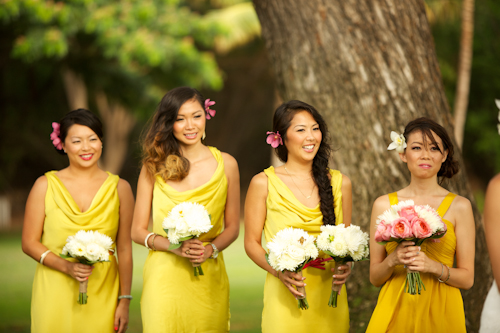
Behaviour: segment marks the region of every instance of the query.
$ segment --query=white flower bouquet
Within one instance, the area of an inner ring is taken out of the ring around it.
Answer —
[[[269,252],[266,256],[267,262],[276,270],[280,272],[286,271],[297,272],[302,278],[302,270],[306,264],[318,256],[318,250],[314,243],[315,237],[310,235],[305,231],[301,229],[295,229],[291,227],[279,231],[267,245]],[[305,287],[297,287],[297,291],[304,295],[302,298],[298,298],[298,307],[304,310],[309,308],[306,296]]]
[[[339,273],[338,267],[350,261],[356,261],[367,260],[369,253],[369,248],[368,243],[369,237],[367,233],[362,231],[359,226],[351,225],[347,227],[343,224],[336,225],[325,225],[321,226],[321,232],[316,241],[318,249],[331,256],[335,262],[335,268],[334,273],[335,275]],[[332,280],[332,289],[328,305],[331,307],[337,307],[337,300],[338,292],[341,288],[341,285],[334,284],[334,280]]]
[[[191,202],[182,202],[172,209],[164,220],[162,225],[170,242],[169,250],[180,248],[183,241],[197,237],[209,231],[213,227],[211,223],[211,216],[207,211],[203,205]],[[204,275],[201,264],[192,263],[195,276]]]
[[[62,250],[62,254],[59,255],[63,258],[75,258],[81,263],[87,265],[92,265],[98,262],[104,262],[109,261],[109,252],[112,248],[113,243],[112,239],[108,236],[92,230],[88,231],[80,230],[73,236],[68,237],[65,245]],[[84,280],[86,281],[80,282],[78,304],[87,304],[87,292],[88,280]]]

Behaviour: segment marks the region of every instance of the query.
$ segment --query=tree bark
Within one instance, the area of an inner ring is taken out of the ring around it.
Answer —
[[[67,67],[62,68],[62,74],[64,86],[70,110],[74,110],[80,108],[88,109],[88,99],[87,88],[85,83],[81,75],[75,72]]]
[[[455,137],[460,148],[463,146],[463,140],[465,123],[466,119],[469,96],[471,70],[473,47],[474,15],[474,0],[464,0],[462,4],[461,30],[460,51],[459,56],[458,75],[454,106]]]
[[[105,170],[115,174],[119,174],[125,160],[127,152],[129,135],[136,123],[136,118],[123,105],[118,102],[114,102],[110,103],[105,93],[99,90],[96,94],[96,103],[103,121],[104,125],[103,157],[101,167]]]
[[[298,99],[314,105],[327,120],[334,148],[339,148],[333,154],[332,165],[353,180],[353,222],[368,230],[372,203],[379,196],[406,187],[410,179],[408,170],[397,154],[386,150],[390,142],[389,135],[391,130],[402,132],[409,121],[420,116],[425,116],[435,120],[453,134],[453,122],[445,95],[431,31],[427,19],[423,1],[407,0],[273,0],[253,0],[262,28],[262,33],[275,71],[278,89],[284,100]],[[476,284],[471,290],[463,293],[469,332],[477,331],[482,307],[491,276],[481,219],[468,185],[461,157],[457,155],[463,170],[446,184],[447,188],[470,199],[473,204],[476,223]],[[364,331],[376,302],[376,288],[370,285],[368,278],[369,264],[358,264],[348,283],[352,331]]]

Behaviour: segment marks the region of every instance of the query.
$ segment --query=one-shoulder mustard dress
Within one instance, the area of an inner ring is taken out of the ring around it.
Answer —
[[[458,288],[439,282],[435,276],[429,273],[419,273],[426,289],[419,295],[411,295],[403,291],[407,272],[403,265],[398,265],[389,279],[381,289],[376,307],[372,315],[368,328],[366,332],[412,332],[416,333],[425,332],[447,332],[454,333],[466,331],[464,310],[462,296]],[[437,243],[427,239],[421,246],[421,250],[431,259],[444,264],[452,268],[456,249],[456,238],[453,224],[443,218],[447,226],[447,233]],[[444,216],[456,195],[450,192],[442,202],[437,211],[440,216]],[[385,247],[388,254],[392,253],[398,245],[396,242],[389,242]],[[398,203],[397,193],[390,193],[389,197],[391,206]]]
[[[110,254],[109,262],[96,263],[93,271],[88,281],[88,303],[84,305],[78,304],[79,282],[70,276],[41,264],[37,264],[33,285],[31,309],[31,333],[63,333],[114,332],[114,318],[119,290],[119,279],[117,263],[115,256]],[[115,243],[119,221],[119,198],[117,190],[118,176],[110,174],[96,194],[88,210],[82,212],[61,181],[56,175],[56,171],[52,171],[45,174],[48,184],[45,200],[45,217],[41,241],[47,248],[57,255],[61,254],[68,236],[74,235],[78,230],[93,230],[109,236]]]
[[[143,273],[144,282],[141,303],[141,309],[144,333],[156,332],[160,333],[217,333],[229,331],[229,283],[224,262],[224,256],[221,251],[216,259],[208,259],[202,265],[204,276],[194,276],[192,264],[188,259],[178,256],[170,252],[156,251],[151,250],[146,260]],[[165,237],[167,236],[162,227],[162,222],[172,208],[183,202],[194,202],[204,205],[211,217],[212,228],[208,233],[200,235],[199,239],[206,244],[216,238],[223,230],[225,206],[227,195],[227,179],[225,175],[223,159],[220,151],[213,147],[208,147],[218,162],[218,167],[209,182],[197,188],[183,192],[178,192],[157,176],[153,192],[153,231]]]
[[[264,306],[262,318],[262,332],[267,333],[314,332],[318,333],[329,332],[349,332],[349,313],[345,286],[343,286],[338,301],[337,309],[328,306],[333,276],[331,269],[335,266],[332,260],[325,264],[325,270],[309,267],[303,270],[303,275],[306,279],[306,295],[310,307],[306,310],[298,309],[297,301],[284,284],[277,278],[268,272],[264,289]],[[319,204],[314,208],[310,208],[299,202],[291,191],[275,173],[272,166],[264,171],[268,178],[267,214],[264,229],[265,238],[268,243],[278,231],[289,227],[300,228],[314,236],[318,236],[323,222]],[[342,174],[337,170],[330,170],[336,220],[336,224],[343,223],[342,202]],[[328,258],[326,254],[320,252],[320,257]]]

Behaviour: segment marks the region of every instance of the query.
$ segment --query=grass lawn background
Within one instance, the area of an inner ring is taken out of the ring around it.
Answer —
[[[36,262],[21,251],[21,235],[19,231],[13,233],[0,233],[0,332],[30,332],[30,309],[31,291]],[[243,245],[243,226],[239,237],[224,253],[225,261],[230,283],[231,332],[258,333],[260,329],[265,272],[257,266],[246,256]],[[143,265],[148,251],[142,246],[134,244],[133,249],[134,266],[132,292],[134,299],[131,303],[130,312],[130,320],[128,333],[142,333],[142,327],[140,313],[140,300],[143,280],[142,275]]]

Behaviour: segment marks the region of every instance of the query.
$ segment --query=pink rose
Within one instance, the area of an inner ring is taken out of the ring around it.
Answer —
[[[418,216],[414,209],[414,206],[408,206],[403,208],[399,211],[398,212],[399,216],[406,218],[408,221],[412,221],[413,219],[414,218]]]
[[[391,235],[391,225],[382,220],[382,222],[381,220],[377,226],[377,227],[375,235],[375,240],[378,242],[388,241],[390,239]]]
[[[427,222],[423,219],[418,217],[415,217],[415,218],[411,220],[411,225],[413,233],[414,234],[416,238],[423,239],[427,238],[431,236],[432,236],[432,231],[430,227]]]
[[[395,219],[391,230],[390,232],[392,238],[403,239],[412,238],[413,236],[412,230],[411,228],[411,224],[406,218],[402,217]]]

